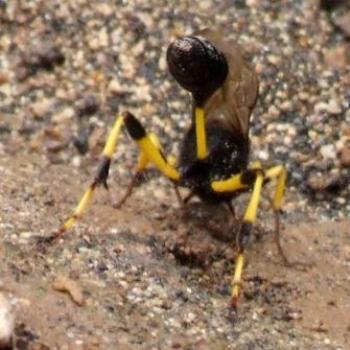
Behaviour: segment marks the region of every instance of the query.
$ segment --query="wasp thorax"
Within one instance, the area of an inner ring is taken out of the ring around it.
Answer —
[[[209,98],[213,92],[221,86],[225,80],[228,72],[228,64],[223,54],[215,48],[212,44],[202,37],[190,36],[186,36],[175,40],[168,48],[167,53],[167,60],[170,72],[182,87],[191,92],[197,104],[203,104],[207,98]]]

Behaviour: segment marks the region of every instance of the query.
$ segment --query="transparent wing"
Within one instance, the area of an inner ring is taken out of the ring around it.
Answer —
[[[244,59],[242,55],[242,49],[235,43],[223,37],[222,33],[209,29],[205,29],[196,34],[203,37],[212,43],[219,50],[223,52],[227,60],[229,68],[229,72],[224,84],[209,98],[205,105],[206,117],[208,122],[212,120],[219,120],[230,128],[244,137],[248,136],[250,117],[258,96],[258,81],[257,76],[254,70]]]

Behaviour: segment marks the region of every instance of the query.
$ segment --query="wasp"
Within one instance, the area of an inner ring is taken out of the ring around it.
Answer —
[[[170,44],[167,50],[167,62],[170,73],[182,88],[186,89],[191,94],[192,108],[190,125],[182,140],[178,160],[166,156],[156,135],[147,131],[133,114],[125,112],[118,116],[107,139],[96,175],[71,215],[57,232],[55,236],[60,236],[74,225],[89,205],[97,187],[102,186],[108,189],[107,181],[111,162],[121,130],[124,126],[131,138],[138,145],[139,155],[135,173],[124,196],[119,203],[120,207],[130,195],[139,175],[147,170],[148,166],[153,165],[174,184],[176,190],[180,186],[191,190],[185,201],[194,196],[198,196],[204,201],[216,204],[225,203],[231,208],[231,201],[243,192],[250,192],[250,198],[236,237],[237,254],[232,282],[231,304],[235,309],[241,291],[242,275],[245,259],[245,251],[249,244],[253,226],[256,220],[259,201],[264,184],[271,180],[275,180],[275,191],[271,201],[275,217],[275,235],[278,249],[286,263],[288,262],[283,252],[280,242],[280,224],[279,216],[285,189],[286,169],[282,164],[266,169],[257,161],[249,165],[250,142],[249,137],[250,118],[258,97],[258,79],[251,65],[244,60],[240,47],[214,30],[205,29],[195,35],[178,38]]]

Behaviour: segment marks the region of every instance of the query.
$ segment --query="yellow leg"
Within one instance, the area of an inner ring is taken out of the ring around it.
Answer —
[[[106,188],[108,188],[107,181],[111,159],[115,150],[117,140],[119,137],[122,125],[123,125],[123,116],[118,116],[115,121],[112,129],[107,139],[104,149],[103,149],[101,161],[96,175],[93,181],[82,197],[72,214],[64,223],[60,229],[56,232],[56,236],[61,235],[73,227],[76,222],[88,208],[92,200],[93,195],[96,187],[100,186],[101,184]]]
[[[280,244],[279,214],[281,207],[285,190],[286,174],[285,166],[275,166],[263,172],[260,162],[253,162],[248,169],[239,174],[233,175],[230,179],[214,181],[210,184],[214,192],[232,192],[250,188],[254,185],[250,200],[244,216],[243,221],[237,239],[238,255],[236,259],[235,269],[232,284],[232,306],[236,307],[241,288],[242,273],[244,265],[244,251],[248,244],[250,239],[252,227],[256,219],[258,204],[260,200],[262,187],[265,180],[272,179],[277,179],[275,193],[272,202],[273,209],[275,214],[275,236],[278,249],[285,263],[289,264]]]
[[[213,181],[211,184],[212,189],[216,192],[232,192],[244,189],[251,187],[254,183],[256,176],[257,171],[261,170],[261,163],[257,161],[251,164],[248,169],[238,174],[236,174],[229,178],[224,180]]]
[[[273,200],[273,206],[274,210],[280,210],[281,208],[285,190],[286,179],[287,175],[285,167],[281,165],[270,168],[266,171],[265,176],[268,180],[269,179],[277,178],[277,181],[275,193]]]
[[[245,222],[254,223],[256,218],[258,204],[260,199],[261,191],[264,178],[263,174],[261,173],[257,173],[255,182],[252,194],[246,211],[244,216],[243,223]]]
[[[286,177],[286,171],[284,166],[276,166],[269,169],[265,172],[262,171],[260,162],[253,162],[248,169],[239,174],[233,175],[230,179],[214,181],[210,184],[214,192],[232,192],[247,189],[254,185],[253,191],[243,221],[239,234],[237,244],[239,252],[236,262],[236,266],[233,279],[232,296],[232,305],[236,306],[240,290],[241,278],[244,262],[244,248],[248,245],[252,226],[255,223],[258,204],[260,199],[262,186],[265,179],[277,179],[276,190],[272,202],[275,215],[275,236],[278,249],[285,263],[289,264],[280,243],[280,229],[279,214],[284,196]]]
[[[141,139],[136,141],[141,150],[144,152],[147,157],[158,169],[162,173],[169,178],[176,181],[180,179],[180,174],[175,168],[171,166],[163,156],[159,150],[154,144],[148,134],[146,136]]]
[[[141,124],[130,113],[126,112],[122,115],[117,117],[109,135],[102,153],[102,158],[95,177],[93,181],[82,197],[72,214],[64,223],[60,229],[56,232],[56,236],[62,235],[63,233],[72,228],[77,221],[88,208],[91,202],[96,187],[102,185],[108,190],[107,182],[111,160],[116,148],[117,141],[120,135],[122,126],[125,125],[131,137],[138,143],[141,152],[138,160],[137,171],[129,187],[127,192],[122,199],[124,202],[130,194],[136,182],[136,178],[137,174],[145,170],[149,163],[153,163],[160,171],[171,179],[175,181],[179,179],[180,175],[174,166],[170,165],[164,155],[157,137],[153,134],[147,134]]]
[[[92,198],[94,191],[94,187],[90,186],[86,191],[81,199],[78,204],[76,208],[70,218],[64,223],[62,229],[61,227],[60,233],[62,233],[67,230],[68,230],[72,227],[73,227],[77,220],[83,213],[89,205],[92,199]]]
[[[113,205],[116,209],[120,209],[122,206],[131,195],[133,190],[139,179],[141,175],[146,169],[150,162],[146,154],[142,151],[141,152],[138,159],[138,163],[136,169],[136,170],[127,187],[127,190],[119,201]],[[161,153],[163,152],[161,148],[160,142],[155,134],[151,133],[152,134],[149,134],[151,140]]]
[[[138,120],[130,113],[125,113],[125,124],[130,135],[133,139],[138,145],[141,151],[146,155],[147,159],[151,162],[157,167],[159,171],[172,180],[176,181],[180,179],[180,173],[172,165],[168,163],[166,158],[162,152],[160,146],[156,144],[154,136],[147,134],[145,130]]]
[[[256,177],[253,189],[249,203],[245,213],[241,227],[237,237],[238,255],[236,260],[235,269],[232,285],[231,305],[235,308],[237,307],[237,303],[240,293],[242,281],[242,274],[244,263],[244,251],[249,243],[251,234],[252,227],[256,219],[258,205],[260,200],[262,185],[263,185],[264,177],[263,173],[258,171],[256,174]]]
[[[287,173],[285,167],[281,165],[270,168],[265,173],[266,178],[271,179],[277,178],[275,193],[272,202],[274,212],[275,220],[275,239],[277,247],[279,253],[282,258],[285,265],[291,265],[286,255],[283,250],[280,239],[280,212],[284,195],[286,185],[286,181]]]
[[[249,187],[249,183],[244,181],[244,175],[243,173],[241,174],[237,174],[226,180],[222,180],[214,181],[211,184],[212,189],[216,192],[231,192],[247,188]],[[255,174],[252,175],[255,177]]]
[[[243,253],[239,253],[239,254],[236,259],[235,268],[234,274],[232,282],[232,290],[231,294],[232,296],[231,301],[231,305],[235,308],[237,307],[237,303],[240,292],[241,284],[241,277],[244,265],[244,257]]]
[[[103,150],[102,155],[110,159],[111,159],[115,151],[117,139],[118,139],[120,134],[121,128],[123,124],[123,116],[118,116],[115,121],[114,125],[106,142],[105,146]]]

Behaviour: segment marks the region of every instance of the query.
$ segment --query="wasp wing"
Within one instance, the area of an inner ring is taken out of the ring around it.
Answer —
[[[258,95],[258,81],[257,76],[254,70],[244,59],[242,55],[242,49],[235,43],[223,37],[222,33],[209,29],[205,29],[196,34],[204,38],[210,42],[220,51],[225,55],[229,68],[228,75],[224,83],[206,102],[204,106],[207,120],[207,122],[214,121],[218,121],[247,139],[249,128],[250,116],[255,105]]]

